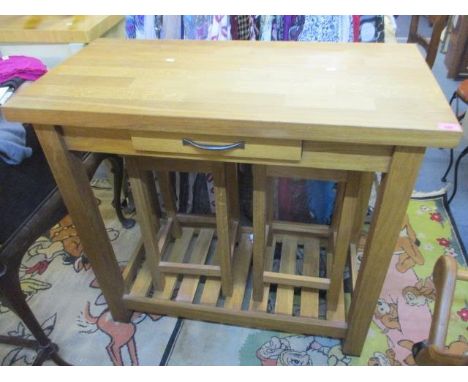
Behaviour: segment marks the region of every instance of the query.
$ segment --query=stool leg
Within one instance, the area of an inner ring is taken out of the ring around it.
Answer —
[[[221,271],[221,281],[222,291],[224,296],[231,296],[233,291],[233,279],[231,262],[230,239],[230,219],[228,207],[229,203],[226,180],[226,167],[224,163],[215,165],[213,173],[215,200],[216,212],[217,244],[216,252],[220,263]]]
[[[236,163],[226,163],[226,179],[227,189],[229,200],[229,209],[232,219],[239,222],[240,216],[240,212],[238,178],[238,169]]]
[[[144,244],[146,257],[150,270],[154,287],[158,290],[163,290],[165,278],[158,268],[161,256],[159,251],[157,237],[156,235],[160,227],[159,217],[155,210],[155,187],[154,178],[152,172],[141,170],[138,162],[138,158],[131,157],[127,157],[127,169],[130,181],[136,209]]]
[[[372,189],[373,181],[373,172],[362,172],[360,175],[360,181],[358,197],[358,201],[356,213],[351,240],[352,243],[358,245],[364,223],[368,210],[369,201]]]
[[[328,250],[328,254],[334,253],[335,241],[337,230],[341,216],[342,207],[343,203],[344,196],[346,183],[342,182],[337,182],[337,189],[334,208],[330,230]],[[327,273],[330,277],[331,267],[330,258],[327,262]]]
[[[254,238],[253,247],[253,297],[254,301],[262,301],[263,297],[263,277],[264,267],[265,245],[266,206],[266,166],[262,165],[252,165],[253,173],[253,234]]]
[[[266,246],[271,246],[273,242],[273,233],[272,224],[273,218],[274,196],[274,178],[268,176],[266,182],[267,183],[266,194],[266,223],[268,227],[268,230],[266,242],[267,242]]]
[[[161,195],[166,211],[168,217],[172,218],[173,222],[172,227],[172,234],[175,239],[180,238],[182,234],[180,223],[178,220],[177,215],[174,198],[175,192],[171,184],[170,177],[170,173],[167,171],[158,171],[157,175],[159,183]]]
[[[351,238],[353,231],[354,220],[358,203],[360,180],[360,174],[357,172],[350,172],[347,180],[342,207],[337,228],[337,232],[333,256],[333,263],[331,271],[330,283],[330,287],[327,293],[327,302],[329,310],[335,310],[337,305],[338,300],[343,281],[343,273],[347,258]]]

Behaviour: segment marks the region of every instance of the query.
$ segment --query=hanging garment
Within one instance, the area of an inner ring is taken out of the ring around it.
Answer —
[[[360,40],[360,16],[358,15],[353,15],[352,18],[353,37],[353,42],[359,42]]]
[[[212,23],[213,16],[209,15],[183,15],[183,24],[184,34],[183,39],[194,40],[206,40],[208,37],[209,28]]]
[[[40,77],[47,72],[46,66],[38,59],[33,57],[23,56],[5,56],[0,59],[0,83],[7,81],[16,77],[26,80],[31,81],[35,80]]]
[[[229,16],[225,15],[215,15],[213,17],[211,25],[209,27],[207,40],[226,40],[230,39],[229,26]]]
[[[273,21],[275,16],[269,15],[265,15],[267,16],[261,16],[260,23],[260,40],[267,41],[271,41],[272,39],[272,27]]]
[[[235,15],[230,17],[231,31],[231,36],[233,40],[250,40],[250,15]]]
[[[160,38],[163,39],[181,39],[181,32],[182,16],[178,15],[163,15],[162,24],[162,28]]]
[[[360,36],[359,41],[364,42],[385,42],[384,23],[384,16],[380,15],[374,16],[364,15],[360,17]]]
[[[24,159],[30,157],[32,154],[32,150],[30,147],[26,147],[26,131],[22,124],[7,122],[0,114],[0,159],[7,163],[7,164],[14,165],[20,164]]]
[[[299,41],[333,42],[346,42],[350,41],[351,31],[351,16],[331,16],[310,15],[305,16],[304,27],[298,38]]]
[[[303,15],[296,15],[298,16],[294,16],[293,21],[290,27],[289,26],[288,36],[288,40],[297,41],[299,36],[303,29],[305,20],[305,16]]]

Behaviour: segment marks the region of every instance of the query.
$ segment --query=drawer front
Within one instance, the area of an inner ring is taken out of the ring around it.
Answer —
[[[216,157],[264,159],[279,160],[297,161],[301,160],[302,152],[302,142],[298,140],[282,140],[247,138],[232,138],[195,135],[185,135],[159,134],[156,136],[143,133],[132,133],[131,137],[133,148],[138,151],[146,152],[163,153],[186,155],[195,155],[199,157]],[[235,143],[239,143],[236,147]]]

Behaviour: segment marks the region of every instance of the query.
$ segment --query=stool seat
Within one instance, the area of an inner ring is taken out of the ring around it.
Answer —
[[[463,81],[462,82],[459,86],[456,92],[459,98],[465,103],[467,103],[468,101],[468,79],[467,79]]]

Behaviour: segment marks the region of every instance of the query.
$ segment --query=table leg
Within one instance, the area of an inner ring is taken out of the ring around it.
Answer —
[[[359,356],[362,350],[375,309],[376,304],[382,288],[395,247],[413,188],[424,153],[424,148],[406,147],[396,147],[393,156],[389,171],[385,176],[379,188],[377,202],[360,269],[353,294],[348,315],[348,328],[343,347],[346,354]]]
[[[76,227],[85,252],[88,257],[107,302],[113,318],[118,321],[128,321],[131,313],[124,306],[122,300],[124,289],[124,283],[119,266],[109,239],[93,193],[84,167],[81,160],[68,150],[58,127],[42,125],[34,126],[36,134],[40,142],[64,201]]]

